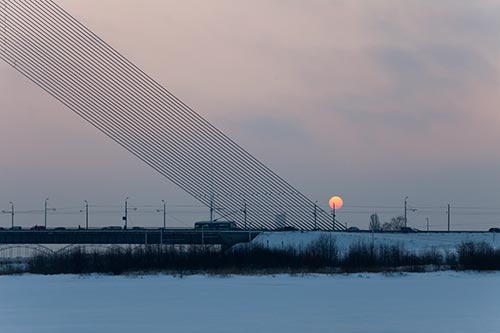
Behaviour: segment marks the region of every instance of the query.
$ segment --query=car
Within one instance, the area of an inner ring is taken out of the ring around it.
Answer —
[[[415,228],[407,227],[402,227],[400,230],[400,232],[405,233],[414,233],[419,232],[419,230]]]
[[[40,226],[36,225],[30,228],[32,230],[46,230],[46,227],[44,226]]]
[[[194,224],[194,229],[199,230],[229,230],[238,229],[238,228],[235,222],[231,221],[213,221],[215,222],[207,221],[199,221]]]
[[[131,228],[133,229],[131,230],[144,230],[144,227],[135,226]]]
[[[350,227],[345,230],[348,232],[358,232],[361,230],[357,227],[353,227],[355,226],[351,227]]]
[[[4,227],[0,227],[0,230],[5,230],[5,228]]]
[[[22,227],[20,226],[13,226],[8,230],[22,230]]]
[[[57,231],[63,230],[66,230],[66,228],[64,227],[57,227],[53,229]]]
[[[106,226],[108,227],[103,227],[102,230],[122,230],[122,227],[120,226]]]
[[[498,233],[500,233],[500,228],[494,227],[493,227],[489,229],[489,232]]]

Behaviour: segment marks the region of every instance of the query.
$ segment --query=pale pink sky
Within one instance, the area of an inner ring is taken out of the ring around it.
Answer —
[[[417,206],[463,205],[497,207],[500,214],[500,155],[497,148],[500,138],[500,3],[491,0],[381,1],[355,0],[322,1],[318,0],[205,1],[57,0],[59,4],[214,124],[311,198],[326,205],[330,194],[343,195],[346,205],[400,206],[405,195]],[[188,196],[92,128],[5,64],[0,63],[0,209],[7,209],[10,199],[21,209],[42,208],[44,198],[49,195],[55,207],[78,206],[85,199],[98,203],[119,205],[129,195],[138,203],[155,203],[165,199],[175,204],[194,203]],[[366,227],[370,212],[379,212],[384,220],[397,213],[371,207],[358,214],[345,214],[343,218],[351,224]],[[479,229],[500,224],[500,215],[482,215],[472,222],[470,217],[457,216],[457,224],[477,224]],[[443,226],[445,215],[422,210],[409,218],[420,228],[427,217]],[[192,217],[178,213],[176,223],[190,225]],[[20,216],[18,222],[30,225],[38,216]],[[9,224],[8,216],[0,215],[0,225]]]

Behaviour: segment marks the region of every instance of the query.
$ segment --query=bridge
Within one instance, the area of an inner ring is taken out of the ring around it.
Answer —
[[[345,227],[335,219],[335,215],[323,209],[214,126],[71,15],[52,0],[0,0],[0,57],[15,70],[59,101],[72,111],[207,207],[220,216],[232,212],[231,218],[240,228],[274,229],[276,225],[291,226],[304,230],[341,230]],[[122,237],[136,237],[127,231]]]
[[[110,244],[133,245],[219,245],[224,249],[239,243],[249,242],[258,235],[261,231],[251,230],[237,230],[221,231],[217,230],[173,229],[104,230],[100,229],[83,229],[53,230],[49,229],[47,230],[10,230],[0,231],[0,244],[101,244],[112,245]]]

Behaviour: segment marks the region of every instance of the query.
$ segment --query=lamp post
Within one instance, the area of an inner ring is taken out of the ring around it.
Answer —
[[[244,202],[243,210],[244,218],[244,225],[245,229],[249,229],[247,223],[247,204],[245,199]]]
[[[12,201],[10,202],[11,208],[11,226],[13,229],[14,225],[14,216],[15,214],[14,209],[14,205]]]
[[[125,202],[125,204],[124,215],[122,219],[124,220],[124,229],[127,229],[128,215],[128,201],[129,197],[126,197]]]
[[[162,200],[163,206],[163,229],[166,229],[166,223],[167,215],[166,204],[165,200]]]
[[[406,229],[407,226],[407,204],[408,196],[406,196],[404,200],[404,225]]]
[[[212,224],[213,220],[213,214],[214,210],[213,203],[213,195],[210,200],[210,221]]]
[[[44,225],[46,229],[47,226],[47,216],[48,202],[49,198],[47,198],[45,199],[44,210]]]
[[[332,216],[333,230],[335,230],[336,213],[336,204],[337,203],[333,202],[332,209]]]
[[[313,211],[314,219],[314,230],[317,230],[317,202],[319,201],[315,201],[314,204],[314,213]]]
[[[48,212],[49,211],[55,212],[56,210],[56,208],[48,208],[48,203],[49,199],[48,196],[45,200],[44,209],[44,227],[47,228]]]
[[[87,200],[84,201],[85,205],[85,216],[86,228],[88,231],[89,225],[89,205]]]
[[[447,206],[447,231],[450,232],[450,221],[451,211],[451,207],[449,203]]]

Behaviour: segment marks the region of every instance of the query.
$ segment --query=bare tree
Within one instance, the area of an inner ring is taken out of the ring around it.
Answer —
[[[377,231],[381,230],[381,226],[380,221],[377,213],[370,215],[370,219],[369,230]]]
[[[404,216],[396,216],[398,217],[393,217],[390,222],[387,222],[382,225],[382,230],[389,231],[399,231],[405,224],[405,220]]]

